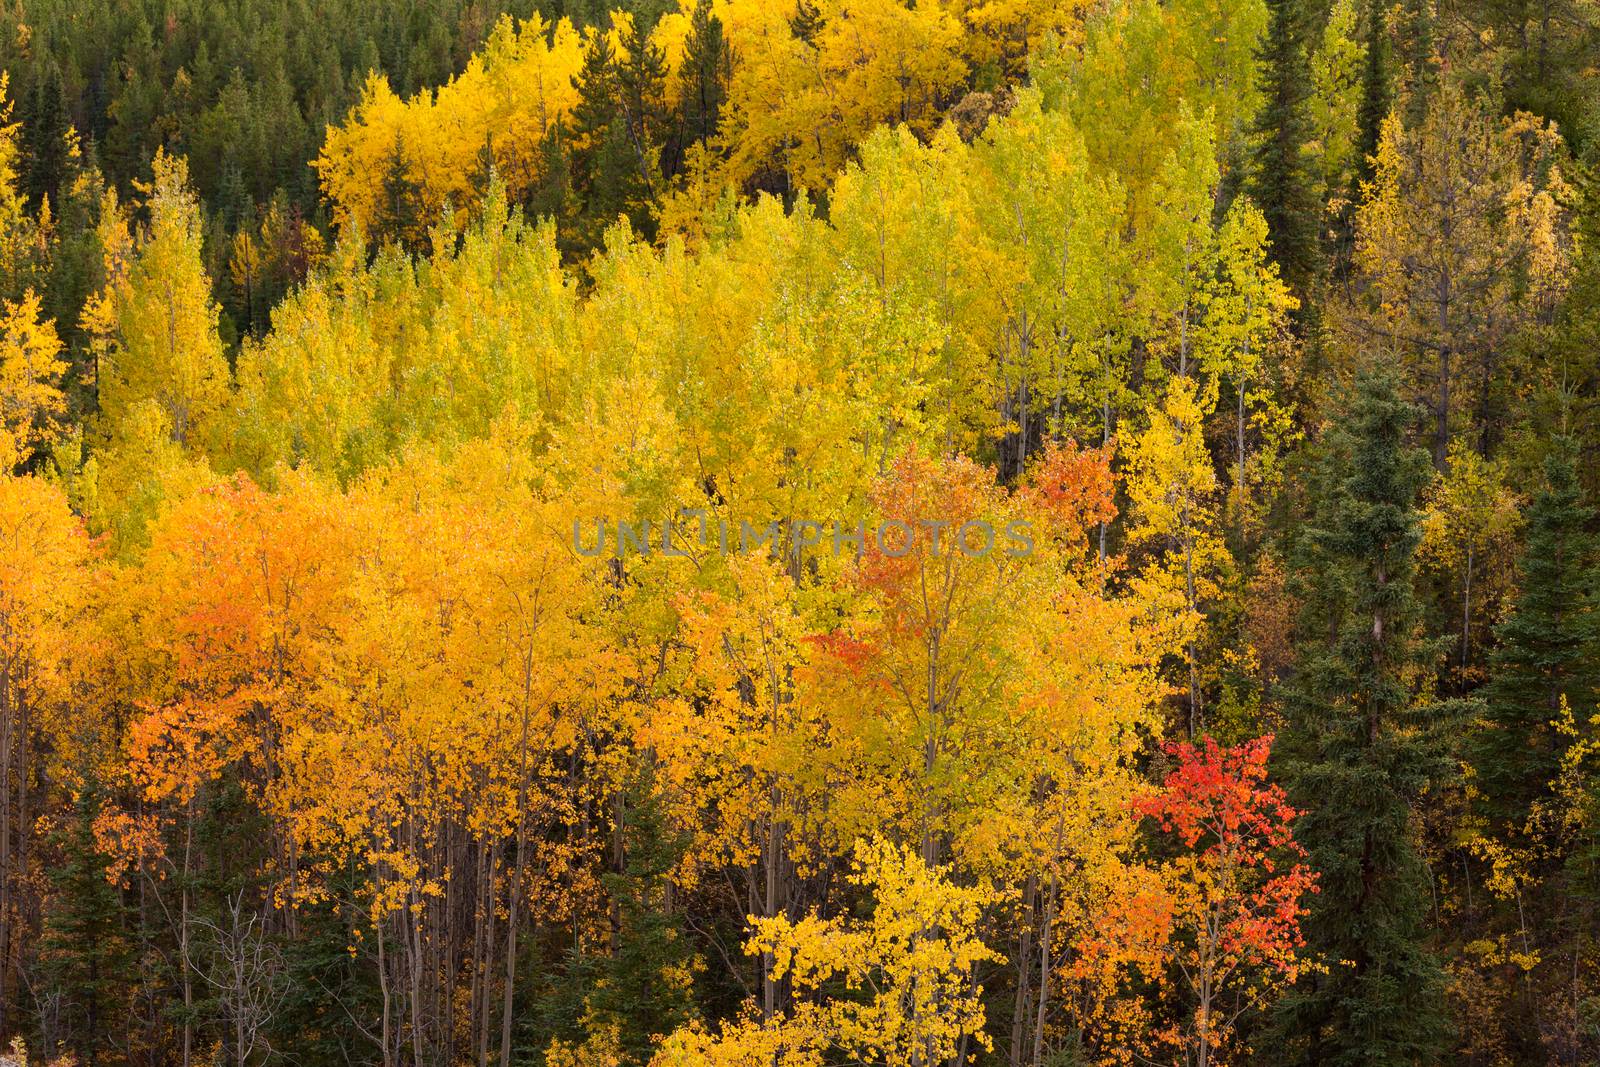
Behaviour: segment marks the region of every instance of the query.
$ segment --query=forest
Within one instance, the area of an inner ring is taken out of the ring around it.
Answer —
[[[0,1065],[48,1067],[1586,1067],[1600,1063],[1600,17],[1595,0],[609,0],[11,0],[0,8]]]

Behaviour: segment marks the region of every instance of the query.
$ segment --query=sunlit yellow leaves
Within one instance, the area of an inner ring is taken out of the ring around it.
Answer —
[[[993,485],[987,472],[963,460],[935,462],[907,456],[878,484],[873,499],[885,545],[871,544],[849,578],[861,605],[848,625],[819,637],[798,699],[817,708],[828,727],[825,749],[803,775],[829,798],[826,819],[839,839],[894,825],[900,840],[915,842],[931,857],[950,855],[981,870],[1009,864],[1035,850],[1038,812],[1090,781],[1099,789],[1121,775],[1133,733],[1152,716],[1157,687],[1149,671],[1160,650],[1142,626],[1140,604],[1109,595],[1088,555],[1085,527],[1104,511],[1109,482],[1067,476],[1105,464],[1100,453],[1078,453],[1040,464],[1032,487],[1012,497]],[[1073,819],[1060,847],[1074,848],[1098,831]],[[1082,777],[1049,772],[1060,760],[1076,764]]]
[[[1358,115],[1365,48],[1357,39],[1357,10],[1354,0],[1336,0],[1329,13],[1320,45],[1310,57],[1312,92],[1308,109],[1315,140],[1308,146],[1308,155],[1315,161],[1325,190],[1337,197],[1347,196],[1356,171],[1358,148]]]
[[[0,712],[5,715],[6,745],[19,744],[22,731],[39,728],[54,712],[52,704],[66,695],[73,678],[61,670],[71,651],[71,629],[94,555],[90,541],[59,488],[38,479],[0,474],[0,665],[0,694]]]
[[[965,1036],[986,1047],[982,988],[971,978],[975,967],[999,957],[980,940],[979,927],[985,908],[997,898],[989,886],[965,887],[954,884],[947,869],[928,865],[915,852],[878,841],[856,843],[852,882],[873,894],[875,905],[870,919],[854,922],[808,915],[795,921],[783,916],[754,921],[746,952],[771,954],[778,975],[792,981],[801,997],[792,1014],[763,1023],[748,1017],[713,1037],[695,1028],[672,1036],[652,1062],[657,1067],[685,1064],[754,1065],[778,1054],[784,1063],[818,1063],[825,1049],[835,1048],[856,1060],[905,1067],[948,1059]],[[854,995],[829,999],[823,995],[823,986],[837,982]]]
[[[164,497],[177,496],[207,480],[204,452],[216,427],[214,420],[229,396],[230,375],[218,329],[218,310],[203,263],[200,204],[188,184],[187,165],[182,159],[158,153],[153,163],[154,183],[141,187],[149,214],[149,225],[132,230],[128,213],[109,192],[103,205],[99,233],[106,286],[84,306],[83,325],[97,359],[103,454],[97,496],[103,511],[95,520],[113,529],[122,548],[138,543]]]
[[[228,371],[217,329],[217,309],[202,262],[200,204],[188,185],[187,166],[181,158],[157,154],[153,184],[144,188],[151,222],[129,242],[124,213],[111,201],[101,227],[112,231],[105,236],[107,285],[86,317],[86,325],[104,347],[100,375],[100,400],[113,435],[123,414],[141,401],[154,401],[174,442],[195,445],[228,393]]]
[[[274,330],[261,341],[247,340],[238,358],[238,387],[230,413],[224,458],[268,480],[276,463],[303,463],[347,478],[415,441],[454,442],[485,435],[494,420],[507,413],[530,421],[568,404],[574,376],[575,286],[561,271],[550,228],[532,228],[506,206],[504,187],[495,184],[482,211],[452,251],[415,266],[386,255],[369,267],[348,238],[339,244],[332,259],[274,311]]]
[[[508,15],[498,21],[481,51],[453,81],[435,91],[426,90],[409,100],[398,98],[382,75],[369,74],[361,99],[343,125],[331,128],[321,156],[315,163],[339,223],[371,233],[383,224],[395,224],[394,205],[385,202],[384,175],[401,175],[420,191],[421,226],[431,226],[448,206],[463,213],[478,201],[473,182],[483,180],[489,161],[517,199],[541,179],[541,143],[553,127],[569,115],[579,99],[575,80],[583,64],[583,40],[567,19],[551,24],[536,15],[518,24]],[[402,235],[420,239],[420,231]]]
[[[58,384],[66,365],[59,357],[62,346],[51,320],[40,318],[40,298],[29,290],[18,303],[6,302],[0,313],[0,472],[9,473],[35,451],[48,445],[59,431],[59,421],[65,410],[65,401]]]

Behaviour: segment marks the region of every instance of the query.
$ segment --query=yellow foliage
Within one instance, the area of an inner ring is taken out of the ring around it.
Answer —
[[[397,97],[382,74],[370,73],[360,100],[342,125],[330,128],[323,152],[315,163],[339,224],[369,233],[391,218],[394,205],[385,203],[384,176],[397,172],[420,190],[423,227],[438,219],[447,206],[464,213],[476,200],[472,183],[485,175],[485,151],[514,199],[519,199],[541,179],[542,141],[552,129],[570,115],[578,100],[576,79],[583,65],[583,38],[566,18],[552,24],[536,14],[520,23],[507,14],[496,23],[481,52],[473,56],[464,71],[438,90],[424,90],[408,101]]]
[[[66,365],[59,357],[62,346],[51,321],[40,317],[40,298],[29,289],[19,303],[5,302],[0,312],[0,472],[10,472],[37,450],[49,447],[59,430],[59,420],[65,410],[65,401],[58,384]]]

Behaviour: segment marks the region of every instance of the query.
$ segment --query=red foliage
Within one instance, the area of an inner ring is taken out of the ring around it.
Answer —
[[[1288,804],[1282,789],[1267,780],[1267,763],[1273,738],[1268,735],[1235,747],[1225,747],[1208,738],[1202,744],[1174,743],[1165,748],[1177,761],[1158,792],[1135,801],[1133,807],[1174,840],[1176,855],[1110,896],[1092,934],[1081,939],[1077,974],[1107,991],[1100,1013],[1109,1032],[1122,1028],[1116,1042],[1132,1041],[1136,1030],[1149,1045],[1173,1044],[1189,1062],[1219,1063],[1226,1059],[1234,1024],[1244,1011],[1261,1009],[1303,969],[1301,923],[1306,895],[1316,892],[1315,875],[1302,861],[1306,851],[1293,839],[1292,824],[1298,812]],[[1141,1000],[1122,980],[1131,970],[1188,1004],[1175,1016]]]
[[[1216,901],[1224,917],[1217,948],[1224,954],[1290,969],[1292,952],[1302,944],[1299,926],[1304,894],[1316,891],[1314,873],[1301,862],[1306,852],[1292,837],[1292,822],[1299,813],[1287,803],[1282,788],[1267,781],[1267,764],[1274,735],[1269,734],[1229,749],[1207,737],[1201,747],[1183,741],[1166,746],[1179,762],[1158,793],[1135,802],[1136,811],[1157,821],[1162,831],[1176,835],[1219,889],[1234,887],[1238,892],[1236,899]],[[1295,860],[1287,871],[1279,872],[1275,855]]]

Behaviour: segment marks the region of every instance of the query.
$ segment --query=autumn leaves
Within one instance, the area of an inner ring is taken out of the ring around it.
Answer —
[[[316,1032],[338,1033],[385,1066],[544,1057],[559,1065],[858,1061],[925,1065],[1000,1047],[1019,1065],[1080,1045],[1091,1056],[1213,1054],[1236,1019],[1288,980],[1303,895],[1281,798],[1262,779],[1266,747],[1182,749],[1165,781],[1149,765],[1164,730],[1212,725],[1228,662],[1218,607],[1242,599],[1240,560],[1257,540],[1291,427],[1289,295],[1270,260],[1262,214],[1242,197],[1219,215],[1224,96],[1249,79],[1250,50],[1216,26],[1260,12],[1144,3],[1106,15],[1071,82],[1060,52],[971,140],[932,123],[932,100],[954,74],[953,11],[931,4],[827,5],[815,26],[742,2],[718,6],[741,53],[714,187],[782,178],[796,195],[676,205],[690,222],[654,242],[620,225],[580,268],[564,258],[559,227],[528,214],[529,154],[573,100],[570,80],[606,32],[503,23],[455,83],[405,103],[375,83],[323,155],[341,233],[258,335],[224,347],[205,267],[201,212],[179,160],[161,153],[135,210],[107,196],[98,235],[105,273],[83,323],[100,368],[98,410],[43,478],[6,479],[39,540],[18,541],[19,656],[33,732],[11,750],[51,761],[49,780],[98,804],[74,847],[104,866],[149,944],[172,947],[173,1044],[194,1051],[206,1031],[200,944],[247,900],[257,919],[238,930],[319,959]],[[688,515],[714,530],[756,530],[779,551],[592,552],[570,541],[575,521]],[[1196,45],[1161,71],[1138,154],[1108,119],[1125,77],[1123,35]],[[1077,14],[1020,2],[965,13],[997,34],[960,43],[1002,68]],[[427,253],[366,241],[402,178],[421,195],[433,238]],[[861,516],[861,542],[826,552],[804,517]],[[994,551],[951,551],[955,539],[988,531]],[[249,974],[221,1002],[262,1003]]]
[[[118,563],[81,534],[57,488],[10,478],[6,573],[6,617],[30,620],[7,638],[40,718],[32,727],[64,764],[52,772],[128,798],[97,815],[96,842],[117,885],[157,900],[182,944],[202,933],[196,894],[209,805],[234,788],[264,815],[263,882],[283,916],[334,908],[346,924],[353,958],[376,970],[395,1009],[374,1030],[384,1053],[448,1040],[432,1005],[467,967],[472,1025],[505,1019],[501,995],[516,996],[518,943],[553,923],[603,930],[606,900],[596,881],[619,825],[607,814],[645,767],[662,815],[685,842],[671,875],[686,894],[732,868],[751,876],[749,942],[770,1006],[715,1034],[693,1025],[661,1045],[664,1064],[780,1046],[811,1057],[836,1047],[910,1064],[988,1040],[975,966],[996,962],[991,917],[1019,881],[1051,888],[1057,914],[1086,915],[1108,880],[1128,877],[1142,738],[1160,727],[1159,629],[1096,552],[1092,529],[1113,515],[1107,452],[1051,447],[1013,491],[975,462],[907,455],[868,483],[870,510],[921,532],[909,552],[868,551],[819,580],[796,581],[797,559],[589,560],[570,551],[562,536],[574,499],[533,465],[527,437],[500,433],[443,461],[418,453],[340,488],[285,470],[271,493],[238,476],[164,506],[138,558]],[[1039,548],[1028,556],[934,554],[927,522],[1030,522]],[[854,882],[878,901],[869,921],[811,916],[805,884],[851,855]],[[1048,955],[1078,927],[1060,917],[1046,923]],[[865,1002],[823,994],[839,981],[878,992]]]

